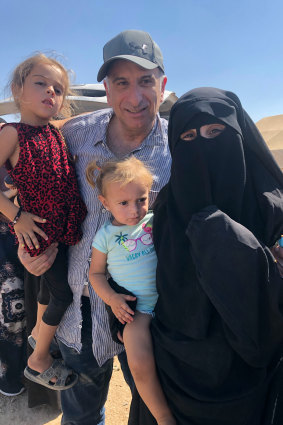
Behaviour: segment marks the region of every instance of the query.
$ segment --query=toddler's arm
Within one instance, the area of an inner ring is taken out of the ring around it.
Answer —
[[[114,314],[121,323],[124,324],[128,322],[132,322],[133,320],[134,311],[129,307],[126,301],[135,300],[135,297],[123,294],[119,294],[114,291],[110,286],[107,281],[105,273],[106,272],[107,254],[103,253],[95,248],[92,248],[92,255],[89,274],[90,283],[97,294],[104,302],[110,306]]]

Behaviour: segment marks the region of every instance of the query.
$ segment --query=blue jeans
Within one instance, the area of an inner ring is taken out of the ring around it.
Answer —
[[[61,402],[63,415],[61,425],[99,425],[104,423],[104,405],[106,401],[108,392],[110,379],[112,374],[113,359],[108,360],[102,367],[99,367],[92,351],[92,327],[89,300],[85,300],[83,296],[82,314],[83,312],[82,333],[82,349],[80,353],[73,349],[68,347],[60,341],[58,341],[60,350],[65,363],[72,369],[79,374],[79,378],[75,386],[67,390],[61,391]]]
[[[63,415],[61,425],[104,425],[104,405],[106,401],[113,367],[113,359],[109,359],[106,363],[99,367],[92,351],[92,326],[90,304],[88,298],[82,297],[82,314],[83,318],[82,327],[82,349],[80,353],[73,349],[68,347],[60,341],[58,342],[61,353],[66,365],[79,374],[79,378],[75,386],[67,390],[61,391],[61,402]],[[132,390],[134,385],[132,376],[129,370],[125,353],[121,353],[119,358],[124,376],[126,381]]]

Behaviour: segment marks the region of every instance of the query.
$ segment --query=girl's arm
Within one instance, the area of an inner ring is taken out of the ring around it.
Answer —
[[[133,321],[134,311],[130,309],[126,301],[127,300],[135,300],[135,297],[123,294],[119,294],[114,291],[110,286],[107,281],[105,273],[106,271],[107,255],[103,253],[95,248],[92,248],[92,255],[89,273],[90,282],[93,288],[97,294],[104,302],[110,306],[114,314],[117,318],[122,324]]]
[[[44,239],[48,239],[47,236],[35,223],[36,222],[44,223],[46,220],[32,214],[26,212],[22,212],[14,227],[17,236],[20,244],[24,246],[24,242],[31,248],[33,248],[33,244],[36,248],[40,246],[34,232],[35,232],[42,236]],[[0,167],[5,164],[8,159],[13,167],[15,166],[18,160],[19,153],[18,136],[16,129],[11,126],[5,126],[0,132]],[[13,221],[19,212],[19,208],[8,198],[0,191],[0,211],[11,221]]]
[[[7,126],[0,131],[0,167],[4,165],[8,159],[12,164],[17,162],[18,150],[18,137],[17,132],[12,126]],[[18,212],[19,208],[17,208],[1,191],[0,196],[0,210],[11,222]]]

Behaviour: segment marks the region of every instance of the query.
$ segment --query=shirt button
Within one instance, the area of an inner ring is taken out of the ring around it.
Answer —
[[[104,208],[102,208],[102,213],[106,213],[107,210]]]
[[[85,281],[84,284],[86,287],[88,285],[88,281]]]
[[[82,325],[77,326],[79,327],[80,330],[82,327]]]

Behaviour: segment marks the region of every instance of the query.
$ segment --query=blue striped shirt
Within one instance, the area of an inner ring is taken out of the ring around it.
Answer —
[[[78,244],[69,248],[69,265],[68,276],[69,284],[73,292],[73,301],[67,310],[57,330],[57,336],[64,344],[75,349],[80,353],[81,347],[81,330],[82,326],[81,297],[85,292],[84,288],[88,288],[90,299],[92,315],[92,326],[93,352],[98,364],[102,365],[105,361],[121,352],[124,348],[112,340],[109,328],[108,318],[103,301],[97,296],[89,283],[88,275],[89,271],[89,261],[91,254],[92,242],[95,234],[105,221],[110,219],[110,215],[102,206],[97,196],[98,192],[87,183],[85,174],[86,168],[90,161],[96,160],[98,165],[115,157],[106,144],[106,138],[107,128],[113,113],[113,109],[105,109],[96,112],[78,117],[65,124],[62,130],[70,151],[76,158],[76,170],[80,191],[88,210],[88,214],[83,224],[83,237]],[[130,153],[150,166],[154,179],[150,196],[150,207],[161,188],[168,182],[170,173],[171,159],[167,139],[167,121],[158,116],[151,132],[143,141],[140,146]]]

